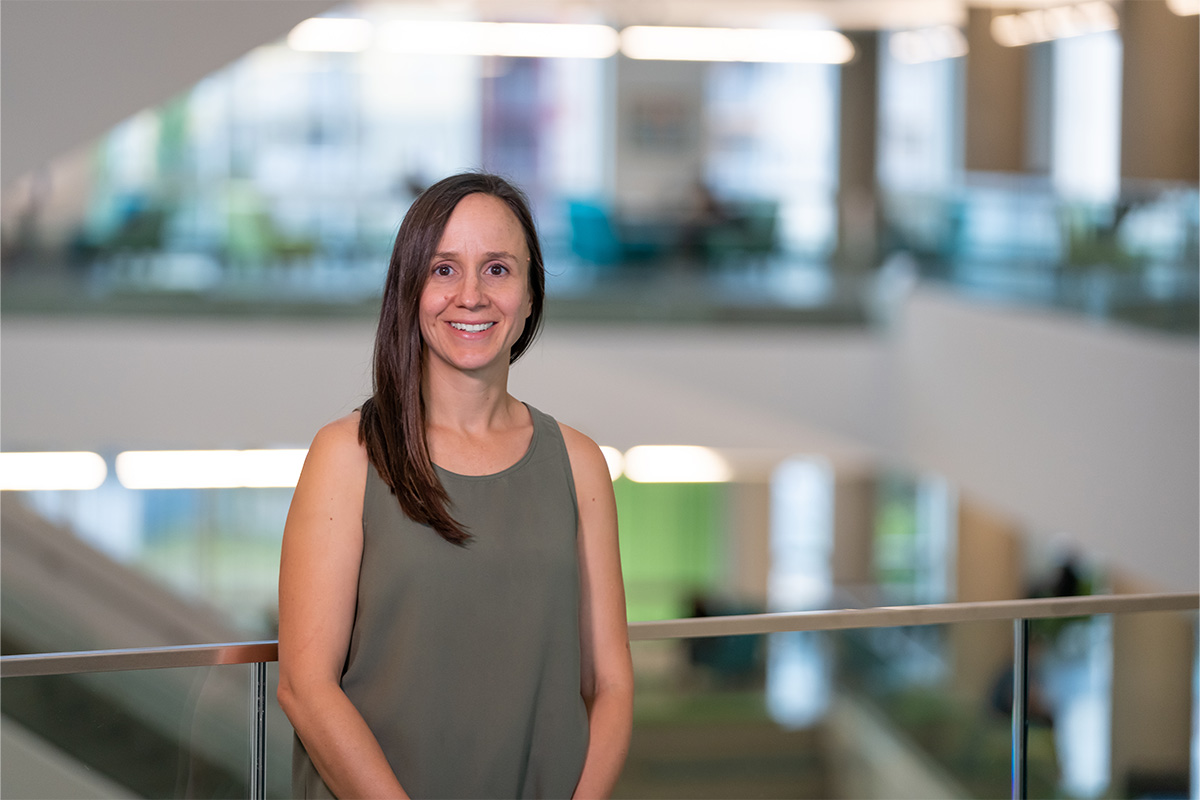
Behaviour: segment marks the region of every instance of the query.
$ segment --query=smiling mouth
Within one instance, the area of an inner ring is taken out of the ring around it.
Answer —
[[[455,329],[466,332],[481,332],[488,329],[493,326],[496,322],[487,322],[475,324],[470,324],[455,322],[448,323]]]

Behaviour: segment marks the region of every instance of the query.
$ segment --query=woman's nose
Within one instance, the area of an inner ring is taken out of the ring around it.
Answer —
[[[485,297],[481,283],[480,277],[472,271],[467,271],[464,275],[463,279],[460,284],[458,300],[460,305],[467,307],[476,307],[480,305],[484,302]]]

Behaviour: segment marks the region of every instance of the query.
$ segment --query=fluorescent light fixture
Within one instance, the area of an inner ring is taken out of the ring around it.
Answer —
[[[618,449],[607,446],[600,446],[600,449],[605,459],[611,480],[614,481],[621,475],[623,470],[624,458],[622,454]]]
[[[992,19],[990,29],[995,42],[1006,47],[1014,47],[1097,32],[1115,30],[1119,27],[1119,20],[1116,12],[1111,5],[1103,0],[1094,0],[1074,5],[1059,6],[1046,9],[1034,9],[1020,13],[999,15]]]
[[[1188,16],[1200,14],[1200,0],[1167,0],[1167,6],[1173,13],[1179,16]]]
[[[1119,18],[1117,12],[1109,3],[1102,0],[1092,0],[1094,1],[1080,4],[1074,7],[1085,21],[1083,28],[1079,33],[1085,33],[1115,30],[1119,29]]]
[[[1052,38],[1065,38],[1078,35],[1084,32],[1084,20],[1081,13],[1072,6],[1059,6],[1043,10],[1042,18],[1047,32]]]
[[[137,489],[264,488],[269,487],[295,487],[308,450],[302,449],[269,449],[261,450],[127,451],[116,457],[116,470],[119,481],[127,488]]]
[[[68,490],[90,490],[101,486],[107,475],[107,467],[103,458],[94,452],[66,451],[62,452],[16,452],[0,453],[0,490],[23,491]]]
[[[385,24],[380,33],[380,44],[385,50],[398,53],[488,56],[604,59],[616,54],[619,41],[618,33],[610,26],[594,24],[521,23],[502,23],[467,21],[395,20]]]
[[[630,58],[649,60],[776,62],[840,64],[852,60],[855,50],[849,39],[836,31],[788,29],[748,29],[648,26],[630,26],[620,33],[621,51]]]
[[[1003,47],[1018,47],[1029,43],[1033,40],[1025,31],[1025,26],[1018,15],[1011,14],[993,17],[990,24],[990,31],[994,40]]]
[[[904,63],[915,64],[965,56],[968,51],[967,39],[958,28],[948,25],[898,32],[892,35],[889,40],[889,50],[895,59]]]
[[[315,17],[303,21],[294,27],[287,37],[287,43],[293,50],[317,52],[360,52],[366,50],[370,43],[372,32],[372,26],[367,20],[355,18],[335,18]]]
[[[624,455],[624,473],[634,482],[651,483],[726,482],[732,480],[732,470],[724,458],[711,448],[696,446],[652,446],[634,446]]]

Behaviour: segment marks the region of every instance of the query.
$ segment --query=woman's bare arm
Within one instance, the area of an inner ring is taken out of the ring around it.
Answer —
[[[608,797],[620,775],[628,751],[632,722],[633,676],[627,629],[625,601],[618,544],[616,504],[606,463],[596,443],[568,426],[561,426],[569,455],[579,507],[579,531],[578,538],[581,584],[581,691],[588,709],[590,738],[585,763],[573,796],[577,798]]]
[[[358,417],[356,413],[323,427],[312,443],[289,510],[282,547],[279,594],[279,700],[322,778],[336,796],[358,798],[407,797],[373,734],[339,685],[347,653],[355,610],[359,569],[362,552],[362,502],[368,464],[366,453],[357,440]]]

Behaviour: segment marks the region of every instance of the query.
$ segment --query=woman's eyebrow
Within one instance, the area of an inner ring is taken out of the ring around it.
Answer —
[[[518,260],[515,255],[506,251],[490,251],[483,254],[485,259],[494,259],[507,258],[513,260]],[[454,259],[458,258],[459,254],[453,251],[433,253],[432,259]]]

